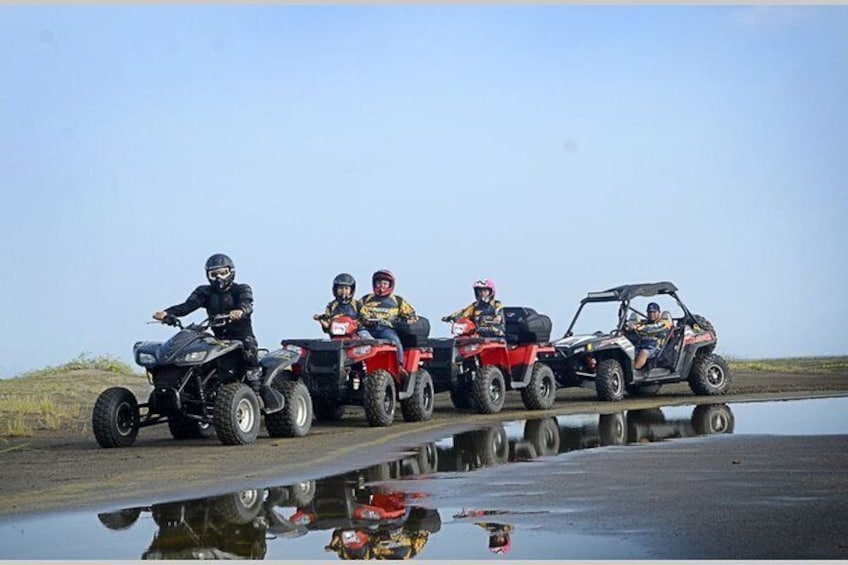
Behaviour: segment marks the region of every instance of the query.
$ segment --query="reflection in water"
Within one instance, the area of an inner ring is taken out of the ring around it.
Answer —
[[[695,406],[690,418],[668,419],[661,409],[632,410],[589,418],[553,417],[525,421],[521,436],[512,438],[501,424],[458,434],[452,438],[416,447],[407,457],[335,476],[284,486],[248,490],[217,497],[166,503],[99,514],[100,522],[109,530],[124,530],[134,525],[144,511],[149,513],[158,529],[141,559],[265,559],[268,541],[299,537],[316,531],[330,531],[324,550],[344,559],[408,559],[417,556],[442,525],[438,510],[426,507],[426,495],[413,489],[415,482],[386,482],[441,472],[467,472],[486,467],[601,446],[654,441],[719,433],[732,433],[735,419],[727,404]],[[511,549],[513,526],[501,517],[492,522],[493,515],[510,513],[497,510],[464,510],[452,518],[472,522],[487,531],[489,550],[501,556]]]

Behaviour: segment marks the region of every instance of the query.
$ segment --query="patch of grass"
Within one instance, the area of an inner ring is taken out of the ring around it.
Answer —
[[[810,373],[823,374],[848,372],[848,356],[806,357],[763,359],[744,359],[729,355],[723,355],[732,369],[740,371],[788,373]]]
[[[125,386],[145,400],[149,386],[146,378],[136,373],[126,364],[110,356],[92,356],[87,353],[82,353],[67,363],[24,373],[12,379],[0,379],[0,436],[13,437],[29,437],[41,430],[75,429],[83,432],[87,427],[96,397],[104,390],[112,386]]]

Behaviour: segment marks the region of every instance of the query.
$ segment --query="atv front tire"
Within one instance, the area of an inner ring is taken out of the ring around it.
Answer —
[[[688,377],[688,382],[691,389],[695,394],[711,396],[722,395],[726,394],[729,388],[731,380],[731,375],[727,363],[723,358],[715,354],[709,354],[705,355],[697,355],[694,360]]]
[[[412,374],[415,379],[414,387],[412,396],[401,401],[401,410],[404,420],[409,422],[426,421],[432,418],[434,407],[434,387],[431,375],[424,369],[420,369]]]
[[[263,498],[264,492],[257,489],[250,489],[218,497],[213,500],[212,507],[215,513],[219,516],[227,523],[238,525],[248,524],[258,516],[263,506]]]
[[[525,407],[529,410],[546,410],[551,408],[554,404],[556,393],[556,383],[552,369],[548,366],[542,363],[536,362],[533,367],[530,381],[527,386],[521,389],[521,396]]]
[[[139,417],[137,400],[131,391],[122,387],[112,387],[102,392],[97,398],[92,415],[92,428],[96,439],[100,446],[105,448],[122,447],[127,447],[133,444],[137,436],[139,428]]]
[[[285,400],[283,409],[270,414],[265,414],[265,424],[270,437],[304,437],[309,433],[312,424],[313,412],[311,397],[306,386],[301,381],[283,381],[274,383],[274,387],[281,392]]]
[[[506,388],[504,376],[499,368],[495,366],[489,365],[481,368],[472,384],[472,396],[473,402],[479,413],[488,414],[498,413],[502,408],[504,403]]]
[[[619,401],[624,397],[625,389],[625,379],[623,370],[619,361],[613,358],[608,358],[598,362],[595,381],[596,393],[599,399],[605,401]]]
[[[383,427],[391,425],[394,420],[394,414],[396,406],[396,387],[393,377],[388,371],[380,369],[369,374],[364,381],[363,392],[363,401],[365,414],[370,426],[375,427]]]
[[[254,391],[248,386],[240,382],[231,382],[221,388],[216,399],[214,409],[214,425],[219,439],[223,445],[246,445],[254,442],[258,436],[260,411],[258,399]]]

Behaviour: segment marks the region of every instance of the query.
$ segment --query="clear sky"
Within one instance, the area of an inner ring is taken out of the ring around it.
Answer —
[[[398,277],[397,292],[433,322],[433,335],[448,334],[439,317],[472,301],[472,281],[482,276],[494,278],[504,304],[530,306],[553,317],[555,335],[562,335],[584,293],[626,283],[672,280],[689,307],[711,319],[719,331],[719,351],[744,358],[848,353],[845,292],[848,194],[848,6],[388,6],[187,5],[11,6],[0,6],[0,242],[2,309],[0,377],[69,360],[82,351],[130,359],[135,340],[168,338],[172,329],[148,324],[152,312],[181,301],[204,279],[203,263],[215,251],[233,256],[239,281],[251,284],[256,297],[254,325],[261,346],[274,348],[283,337],[319,337],[313,315],[328,302],[332,277],[343,270],[356,276],[362,294],[374,269],[391,268]]]

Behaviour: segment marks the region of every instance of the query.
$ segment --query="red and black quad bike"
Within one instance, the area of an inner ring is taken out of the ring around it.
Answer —
[[[708,396],[725,395],[730,387],[732,374],[725,360],[714,352],[717,341],[717,334],[712,324],[703,317],[692,313],[677,295],[677,287],[669,281],[624,285],[597,292],[590,292],[580,301],[580,305],[564,337],[554,343],[556,351],[552,354],[546,354],[544,359],[554,370],[557,383],[561,387],[579,386],[594,388],[599,400],[618,401],[626,394],[637,396],[656,395],[663,384],[686,382],[695,394]],[[638,300],[656,299],[661,309],[661,318],[669,321],[671,329],[661,350],[641,369],[634,369],[634,363],[639,336],[631,327],[631,323],[647,316],[637,308]],[[618,305],[617,321],[614,330],[589,332],[574,331],[585,305],[594,304],[594,308],[602,310],[605,303],[612,306]]]
[[[260,416],[263,412],[270,437],[301,437],[308,433],[312,420],[312,407],[307,388],[292,378],[290,368],[297,356],[288,350],[269,353],[260,359],[265,384],[280,393],[284,408],[267,414],[254,391],[245,381],[246,376],[242,341],[219,339],[206,330],[212,327],[229,323],[229,315],[217,315],[196,324],[183,325],[177,317],[166,318],[162,323],[179,327],[179,331],[165,342],[137,342],[134,346],[135,362],[146,369],[149,382],[153,387],[146,403],[139,403],[131,391],[123,387],[110,387],[98,396],[92,413],[92,428],[97,441],[103,447],[128,447],[134,443],[140,428],[166,422],[174,439],[207,438],[216,433],[222,444],[241,445],[252,443],[258,435]]]
[[[474,409],[481,413],[497,413],[502,409],[507,389],[520,389],[526,409],[541,410],[550,408],[554,402],[556,390],[553,371],[538,359],[541,352],[553,352],[553,347],[548,343],[552,325],[549,316],[537,314],[532,308],[506,307],[504,311],[506,331],[505,337],[480,337],[474,323],[465,317],[452,323],[453,338],[430,339],[434,357],[425,364],[432,375],[437,392],[448,391],[455,407],[459,409]]]
[[[392,425],[396,406],[399,400],[404,421],[425,421],[432,417],[435,393],[432,378],[422,364],[432,358],[432,349],[426,345],[430,329],[429,321],[421,316],[413,323],[398,323],[395,328],[404,347],[403,373],[398,365],[397,349],[391,341],[383,339],[364,339],[357,336],[358,324],[355,319],[341,315],[330,322],[330,339],[284,339],[281,343],[284,349],[294,352],[299,360],[291,367],[294,377],[305,382],[311,394],[316,419],[326,421],[341,420],[346,405],[363,405],[368,424],[375,427]]]

